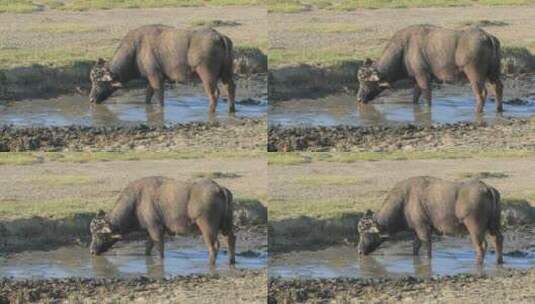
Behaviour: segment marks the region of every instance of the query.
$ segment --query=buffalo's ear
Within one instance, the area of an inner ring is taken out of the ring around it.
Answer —
[[[98,58],[96,63],[97,65],[101,65],[101,66],[105,64],[106,61],[102,58]]]
[[[99,218],[103,218],[105,216],[105,212],[101,209],[100,209],[97,214],[96,217]]]
[[[373,62],[370,58],[366,58],[363,65],[366,66],[370,66],[374,63]]]

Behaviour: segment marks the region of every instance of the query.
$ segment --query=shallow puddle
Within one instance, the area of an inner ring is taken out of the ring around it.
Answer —
[[[139,241],[119,243],[102,256],[90,256],[88,248],[77,246],[70,246],[48,251],[30,251],[5,257],[0,257],[0,276],[18,279],[34,279],[76,277],[136,277],[141,275],[156,278],[211,272],[208,262],[208,252],[201,239],[195,238],[189,238],[179,237],[165,243],[165,257],[163,261],[158,257],[155,248],[152,256],[144,256],[144,242]],[[264,249],[259,249],[255,246],[237,243],[236,269],[260,269],[266,267],[267,255]],[[222,246],[217,259],[216,271],[221,272],[229,271],[228,258],[226,247]]]
[[[251,81],[247,87],[243,85],[237,88],[236,115],[229,115],[227,111],[228,105],[225,98],[220,96],[215,116],[208,115],[208,99],[200,86],[194,86],[176,85],[172,88],[167,88],[165,92],[165,106],[161,108],[155,104],[148,105],[144,103],[145,89],[132,89],[122,90],[101,104],[91,106],[87,96],[74,95],[48,99],[42,99],[7,102],[0,102],[0,124],[11,124],[19,126],[62,126],[69,125],[108,126],[146,123],[152,125],[159,125],[175,123],[184,123],[196,121],[227,121],[242,117],[260,117],[265,115],[267,107],[267,94],[265,90],[265,85],[256,81]]]
[[[531,86],[531,80],[535,80],[535,76],[530,76],[529,80],[508,80],[504,82],[504,114],[496,114],[494,101],[488,97],[483,115],[475,115],[475,99],[468,84],[464,85],[444,85],[433,89],[433,101],[430,108],[422,101],[418,104],[412,103],[412,90],[406,89],[399,89],[383,92],[379,98],[364,106],[358,108],[355,95],[331,95],[316,99],[297,99],[270,103],[268,111],[270,124],[278,124],[290,126],[299,125],[322,125],[326,126],[339,125],[367,126],[380,125],[395,125],[409,123],[428,125],[435,123],[452,123],[464,121],[485,121],[489,123],[494,123],[505,117],[529,117],[535,115],[535,87]]]
[[[412,255],[412,241],[393,241],[385,243],[375,252],[370,256],[359,257],[354,247],[346,246],[336,246],[316,251],[300,251],[275,255],[269,257],[269,272],[270,276],[286,278],[318,278],[341,277],[367,278],[386,277],[399,277],[405,275],[410,275],[420,277],[428,277],[436,275],[451,275],[459,273],[492,273],[504,268],[530,268],[535,267],[535,240],[529,234],[524,237],[516,236],[507,238],[504,244],[504,263],[503,267],[495,265],[495,254],[488,251],[485,258],[485,263],[484,267],[478,267],[475,262],[475,253],[468,238],[461,238],[444,237],[433,243],[433,256],[431,261],[425,257],[425,247],[421,248],[420,255],[416,257]],[[489,249],[492,247],[489,241]]]

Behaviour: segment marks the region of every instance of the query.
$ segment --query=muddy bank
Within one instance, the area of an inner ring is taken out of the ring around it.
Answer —
[[[16,303],[39,302],[51,303],[62,302],[107,303],[127,302],[136,303],[145,303],[149,301],[153,303],[211,303],[224,301],[236,303],[265,303],[267,290],[266,285],[267,281],[265,271],[234,270],[227,274],[209,274],[182,276],[166,279],[151,279],[144,277],[132,279],[87,279],[77,278],[42,280],[20,280],[0,279],[0,303]]]
[[[343,126],[325,127],[321,126],[285,127],[279,125],[269,126],[268,133],[268,151],[273,152],[304,151],[370,151],[379,152],[403,150],[407,151],[422,150],[439,150],[455,148],[472,149],[526,149],[531,150],[535,149],[535,138],[533,121],[529,119],[505,118],[491,125],[483,122],[462,122],[450,124],[439,124],[428,126],[410,124],[397,126]]]
[[[270,220],[268,227],[270,236],[268,240],[270,253],[280,253],[303,250],[318,250],[337,245],[355,245],[358,241],[357,224],[363,214],[362,212],[344,214],[334,218],[322,219],[304,216],[293,218],[278,220]],[[508,230],[521,230],[530,225],[535,224],[535,207],[532,207],[526,200],[515,200],[514,202],[502,203],[502,227]],[[403,240],[412,236],[408,233],[400,233],[392,237],[396,239]]]
[[[32,99],[36,98],[43,99],[55,97],[67,94],[80,94],[87,95],[91,87],[89,76],[90,71],[96,61],[78,61],[68,66],[60,66],[58,67],[36,64],[26,67],[19,67],[8,69],[0,69],[0,100],[11,100]],[[234,63],[234,67],[237,83],[244,82],[252,78],[264,78],[267,71],[267,57],[259,48],[247,47],[243,48],[237,47],[234,53],[235,58]],[[146,82],[142,80],[136,80],[128,83],[127,88],[145,88]]]
[[[270,278],[268,289],[268,303],[349,303],[355,301],[366,303],[397,303],[401,301],[405,303],[426,302],[441,303],[446,302],[481,303],[483,294],[487,299],[493,299],[493,303],[531,303],[535,298],[535,292],[532,287],[535,282],[535,270],[520,270],[505,269],[491,276],[486,274],[464,274],[426,279],[407,277],[399,279],[350,279],[346,278],[299,280],[284,280],[277,278]]]
[[[0,220],[0,256],[30,250],[49,250],[58,248],[62,246],[71,245],[88,246],[91,237],[89,231],[89,224],[96,214],[92,212],[78,213],[70,217],[57,219],[35,216],[36,217],[10,220]],[[247,202],[234,201],[234,223],[235,229],[241,237],[242,240],[263,238],[267,238],[267,209],[258,201],[252,200]],[[138,233],[132,233],[125,236],[126,241],[146,239],[146,234],[142,232]]]
[[[13,126],[0,126],[0,152],[29,151],[125,151],[130,150],[151,151],[204,150],[254,150],[265,151],[266,141],[266,119],[258,119],[240,118],[224,123],[217,122],[176,124],[167,126],[151,126],[143,125],[108,127],[86,127],[82,126],[17,128]]]
[[[331,65],[311,65],[307,64],[291,65],[286,65],[269,69],[268,81],[270,101],[288,100],[298,98],[316,98],[336,93],[355,93],[358,89],[358,81],[356,78],[357,71],[362,64],[363,60],[347,60]],[[502,73],[507,77],[513,77],[535,71],[535,56],[531,54],[529,50],[525,48],[515,47],[504,47],[502,50]]]

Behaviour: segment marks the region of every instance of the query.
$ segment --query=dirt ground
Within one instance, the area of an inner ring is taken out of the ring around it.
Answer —
[[[237,45],[243,45],[256,46],[267,42],[267,20],[265,7],[252,7],[187,7],[169,8],[96,10],[80,12],[73,12],[50,10],[28,14],[3,14],[0,23],[0,50],[20,50],[21,54],[10,61],[6,59],[1,65],[8,66],[19,66],[27,61],[38,59],[46,62],[37,62],[41,64],[65,60],[61,58],[42,58],[44,54],[54,55],[56,50],[69,54],[76,54],[90,58],[102,54],[104,49],[108,48],[115,49],[120,39],[131,29],[148,24],[164,24],[183,28],[190,26],[194,23],[200,21],[220,20],[237,22],[236,26],[225,26],[217,29],[230,36]]]
[[[497,276],[482,276],[462,274],[456,276],[425,280],[410,278],[394,280],[363,280],[353,279],[311,280],[293,280],[289,281],[279,280],[270,281],[268,303],[272,304],[279,303],[490,303],[494,304],[503,303],[535,303],[535,290],[533,286],[535,282],[535,270],[522,271],[516,270],[508,270]]]
[[[90,202],[100,202],[101,207],[103,202],[112,202],[120,191],[130,182],[141,177],[160,175],[183,180],[207,176],[216,172],[224,175],[221,179],[215,176],[215,180],[233,191],[237,198],[246,197],[262,200],[267,197],[267,169],[266,160],[262,157],[253,156],[249,157],[245,156],[238,158],[227,158],[159,160],[116,161],[76,163],[47,161],[39,164],[17,166],[13,165],[5,165],[1,167],[3,178],[0,178],[0,204],[8,204],[16,208],[17,201],[27,207],[30,213],[32,204],[76,201],[81,203],[83,209],[94,209]],[[14,214],[9,210],[4,208],[4,212]],[[51,216],[56,210],[50,210]],[[46,205],[41,207],[46,211]]]
[[[237,271],[230,275],[207,274],[203,275],[194,275],[163,280],[155,280],[142,277],[129,280],[105,279],[75,279],[14,281],[10,280],[0,280],[0,302],[13,303],[151,303],[265,303],[267,295],[267,277],[265,271]]]
[[[395,31],[410,25],[428,23],[446,27],[455,28],[463,26],[468,22],[474,22],[485,20],[504,23],[484,28],[499,38],[504,46],[526,46],[532,50],[535,46],[532,34],[535,30],[535,21],[532,17],[535,13],[535,6],[496,6],[490,7],[482,6],[480,7],[457,7],[361,10],[342,12],[319,10],[291,14],[269,13],[270,26],[269,39],[272,50],[280,50],[290,52],[301,52],[296,58],[301,58],[300,63],[308,63],[304,60],[320,62],[326,61],[326,57],[350,57],[363,59],[367,56],[378,56],[388,40]],[[313,27],[324,24],[327,32],[316,32]],[[340,24],[335,27],[328,28],[331,23]],[[283,57],[280,63],[298,63],[288,62]],[[323,52],[329,56],[319,56]]]

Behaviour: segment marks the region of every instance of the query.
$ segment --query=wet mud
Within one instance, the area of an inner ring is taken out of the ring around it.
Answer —
[[[144,124],[121,126],[94,127],[80,126],[50,127],[32,127],[28,128],[12,126],[0,126],[0,152],[39,151],[125,151],[129,150],[150,151],[170,151],[185,150],[189,151],[199,148],[210,151],[227,149],[240,150],[256,150],[265,151],[266,141],[266,123],[265,118],[240,118],[226,123],[216,122],[196,122],[159,126],[151,126]]]
[[[332,127],[315,126],[311,127],[297,127],[269,126],[268,133],[268,151],[277,152],[302,151],[364,151],[368,152],[409,151],[435,151],[456,148],[479,150],[498,150],[517,149],[534,150],[535,144],[534,125],[532,119],[508,118],[494,124],[488,124],[484,122],[461,122],[450,124],[435,124],[428,126],[409,124],[397,126],[384,126],[362,127],[339,125]]]

